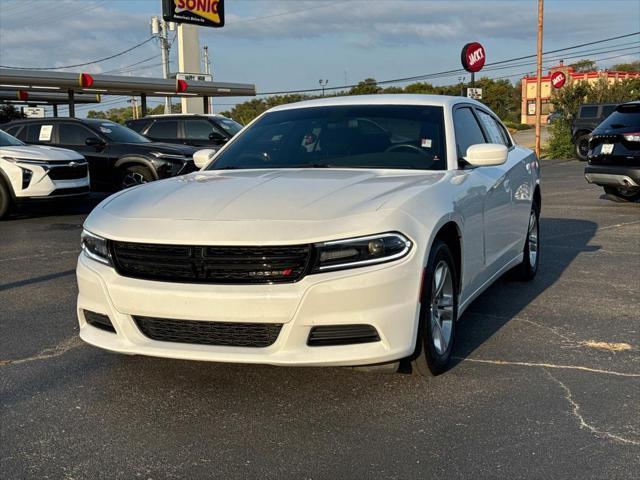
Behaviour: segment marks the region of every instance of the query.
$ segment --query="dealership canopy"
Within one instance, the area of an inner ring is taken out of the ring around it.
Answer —
[[[59,72],[11,69],[0,68],[0,87],[29,92],[66,92],[71,116],[75,116],[75,94],[122,95],[141,96],[142,114],[146,115],[146,98],[151,96],[162,97],[202,97],[207,113],[209,97],[248,96],[255,96],[256,92],[255,85],[249,84],[218,82],[176,80],[146,77],[136,77],[81,73]]]

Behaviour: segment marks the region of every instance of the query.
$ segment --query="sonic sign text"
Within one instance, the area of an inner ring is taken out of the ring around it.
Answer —
[[[187,23],[201,26],[218,28],[224,26],[224,0],[163,0],[163,18],[167,21],[178,23]]]

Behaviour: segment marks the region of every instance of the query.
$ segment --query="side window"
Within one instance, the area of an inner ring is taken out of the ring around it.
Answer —
[[[185,138],[195,140],[209,140],[211,133],[218,133],[213,131],[213,127],[208,121],[200,119],[188,119],[184,121]]]
[[[58,124],[58,143],[62,145],[85,145],[87,138],[96,137],[93,133],[84,127],[80,125],[69,123]]]
[[[598,107],[596,106],[582,106],[580,110],[580,117],[583,118],[595,118],[597,117],[597,113]]]
[[[174,139],[178,138],[178,120],[157,120],[149,130],[147,133],[150,136],[155,138],[170,139]]]
[[[481,121],[489,137],[490,143],[503,144],[501,145],[509,146],[508,138],[498,122],[489,114],[482,110],[476,110]]]
[[[473,144],[487,143],[480,127],[470,107],[465,107],[454,110],[454,124],[456,141],[459,158],[466,156],[467,149]]]
[[[148,127],[152,120],[148,120],[142,119],[140,120],[135,120],[128,122],[127,123],[127,127],[139,133],[140,133]]]
[[[52,141],[53,129],[53,125],[49,124],[31,124],[21,130],[20,134],[25,137],[24,140],[27,143],[49,143]]]

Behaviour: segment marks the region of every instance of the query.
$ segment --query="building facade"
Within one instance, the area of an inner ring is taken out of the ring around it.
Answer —
[[[611,83],[621,80],[631,78],[640,78],[640,72],[597,71],[589,72],[577,72],[572,68],[568,66],[564,66],[562,60],[559,65],[551,68],[548,73],[541,78],[541,110],[542,122],[546,123],[547,117],[552,110],[551,101],[551,96],[553,88],[551,85],[551,75],[557,71],[562,71],[566,77],[566,85],[576,82],[586,81],[592,83],[597,82],[599,78],[604,78]],[[521,124],[535,124],[536,108],[537,76],[524,76],[521,82]]]

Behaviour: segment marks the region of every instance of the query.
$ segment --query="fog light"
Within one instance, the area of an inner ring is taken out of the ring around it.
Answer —
[[[384,241],[380,239],[375,239],[377,240],[373,240],[368,243],[368,250],[370,254],[370,255],[375,257],[383,255],[384,253],[385,248]]]
[[[26,189],[29,185],[33,175],[32,171],[27,169],[21,168],[22,172],[22,189]]]

